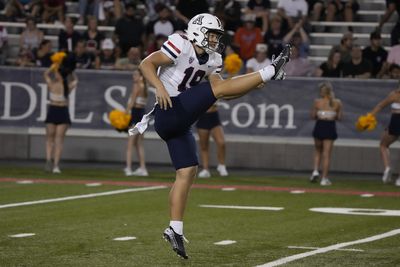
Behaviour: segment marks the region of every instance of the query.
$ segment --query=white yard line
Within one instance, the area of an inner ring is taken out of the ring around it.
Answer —
[[[288,246],[288,248],[295,249],[300,249],[313,250],[320,249],[319,247],[315,247],[299,246]],[[336,250],[343,251],[351,251],[358,252],[362,252],[365,250],[357,249],[338,249]]]
[[[232,209],[236,209],[255,210],[262,210],[277,211],[282,210],[285,208],[279,207],[271,207],[253,206],[242,206],[224,205],[199,205],[200,207],[209,208],[213,208]]]
[[[146,191],[166,188],[166,186],[153,186],[151,187],[134,188],[118,190],[95,193],[83,195],[80,195],[64,197],[50,199],[46,199],[34,201],[15,203],[0,205],[0,209],[16,207],[22,206],[26,206],[40,204],[65,201],[79,199],[83,199],[96,197],[114,195],[127,193],[134,192]]]
[[[337,244],[317,249],[317,250],[307,252],[293,255],[276,260],[262,265],[258,265],[258,267],[270,267],[282,265],[290,262],[311,256],[322,253],[324,253],[335,250],[354,245],[359,244],[370,242],[382,239],[393,236],[399,234],[400,234],[400,229],[396,229],[391,231],[362,239]]]

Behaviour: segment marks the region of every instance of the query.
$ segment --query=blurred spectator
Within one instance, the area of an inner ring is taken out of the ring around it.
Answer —
[[[320,21],[323,14],[325,10],[325,2],[322,0],[307,0],[308,6],[308,14],[312,21]]]
[[[136,5],[130,4],[126,6],[125,16],[119,19],[116,24],[115,29],[115,35],[116,41],[120,50],[121,56],[125,56],[128,51],[131,47],[143,46],[146,42],[145,41],[145,28],[143,22],[140,20],[135,18],[135,13]]]
[[[214,14],[221,20],[224,25],[224,28],[227,33],[233,35],[236,30],[241,26],[241,5],[238,1],[234,0],[222,0],[217,2],[215,7]]]
[[[271,61],[268,59],[267,54],[268,47],[266,44],[260,43],[256,45],[256,51],[254,57],[250,59],[246,62],[246,73],[254,72],[260,70],[265,67],[271,64]]]
[[[88,20],[88,27],[87,31],[83,34],[83,38],[86,42],[86,52],[93,54],[95,57],[100,51],[100,45],[101,43],[104,39],[105,38],[102,32],[98,31],[97,24],[97,19],[91,16]]]
[[[315,68],[311,62],[306,58],[301,58],[299,54],[299,50],[298,47],[294,46],[292,48],[292,53],[290,61],[287,64],[285,70],[287,76],[290,77],[306,77],[311,76],[315,73]]]
[[[387,63],[391,64],[395,64],[400,65],[400,44],[399,44],[392,47],[391,48],[389,52],[388,51]]]
[[[35,65],[32,60],[33,60],[31,51],[30,51],[26,49],[21,49],[19,53],[18,57],[16,61],[16,65],[22,67],[31,67]]]
[[[70,17],[66,17],[64,25],[65,29],[62,29],[59,34],[58,37],[59,50],[62,51],[69,52],[73,52],[77,42],[81,39],[81,35],[76,31],[74,29],[74,22],[72,18]]]
[[[33,17],[36,17],[39,13],[40,5],[41,0],[9,0],[7,4],[5,10],[5,16],[10,20],[14,20],[18,18],[23,18],[29,15]]]
[[[126,57],[118,59],[116,63],[116,69],[123,70],[132,70],[137,69],[141,61],[141,48],[139,47],[131,47],[128,52]]]
[[[0,26],[0,65],[4,65],[5,63],[5,61],[8,55],[8,35],[6,27]]]
[[[353,45],[353,41],[357,39],[353,37],[353,33],[351,32],[346,32],[348,33],[344,33],[341,40],[339,45],[334,46],[331,50],[339,50],[341,54],[341,58],[342,62],[346,63],[350,61],[351,59],[351,50]]]
[[[394,64],[392,64],[389,69],[389,78],[391,79],[395,79],[400,80],[400,65]]]
[[[367,47],[363,49],[363,58],[366,59],[371,62],[372,66],[372,70],[371,77],[373,78],[377,77],[378,74],[382,68],[383,64],[386,60],[388,54],[386,50],[382,47],[381,37],[380,33],[375,31],[370,34],[370,46]]]
[[[267,33],[264,36],[264,41],[268,46],[268,57],[271,59],[273,55],[278,56],[281,51],[283,48],[283,39],[286,34],[287,33],[283,31],[282,23],[282,19],[280,16],[276,15],[271,19],[271,26]]]
[[[27,18],[26,22],[26,26],[25,30],[21,33],[20,37],[19,46],[21,48],[27,49],[31,51],[39,46],[41,42],[43,39],[43,32],[36,27],[35,19],[31,18]]]
[[[293,28],[295,24],[299,21],[302,21],[303,24],[307,22],[308,10],[308,5],[306,1],[304,0],[279,0],[278,3],[278,9],[277,14],[283,18],[287,24],[289,29]]]
[[[386,0],[386,5],[387,7],[385,13],[381,18],[380,22],[378,26],[378,30],[381,31],[382,26],[388,21],[394,12],[396,10],[398,14],[398,18],[396,23],[394,27],[391,32],[391,46],[393,46],[400,43],[400,1],[398,0]]]
[[[95,62],[95,68],[98,69],[114,70],[116,67],[116,58],[114,49],[115,47],[113,41],[109,38],[105,38],[107,39],[104,39],[101,46],[101,50],[100,54],[96,57]]]
[[[343,19],[348,22],[352,22],[356,13],[358,12],[359,6],[358,2],[355,0],[333,0],[328,3],[326,13],[326,21],[334,21],[338,16],[342,17],[339,19]]]
[[[51,58],[52,52],[52,44],[50,40],[49,40],[44,39],[40,44],[38,48],[33,50],[33,62],[35,62],[35,65],[39,67],[50,67],[52,64]]]
[[[344,63],[343,66],[343,77],[347,78],[351,78],[366,79],[371,77],[372,70],[372,66],[370,62],[362,57],[362,51],[360,46],[358,45],[353,45],[351,52],[351,58],[350,62]]]
[[[161,49],[162,46],[164,42],[166,42],[168,39],[168,37],[163,35],[157,35],[152,43],[149,43],[147,47],[146,55],[148,55],[160,49]]]
[[[99,0],[79,0],[79,19],[77,23],[79,25],[85,24],[86,18],[91,17],[97,18],[97,17],[99,13]]]
[[[255,27],[255,14],[245,14],[243,19],[244,25],[237,30],[234,37],[234,43],[240,47],[240,51],[239,55],[245,61],[253,57],[255,50],[257,44],[263,42],[262,38],[261,31],[258,27]]]
[[[175,32],[176,26],[174,19],[173,21],[171,10],[166,6],[162,4],[158,4],[156,8],[158,14],[158,18],[148,23],[147,28],[148,39],[150,34],[153,38],[151,38],[152,40],[157,35],[163,35],[168,36]]]
[[[157,19],[158,17],[158,13],[156,10],[156,8],[158,4],[162,4],[169,7],[175,6],[175,0],[146,0],[144,2],[146,6],[148,21],[153,21]]]
[[[179,29],[181,30],[185,30],[190,19],[194,17],[196,15],[202,13],[209,13],[209,5],[207,1],[208,0],[177,0],[175,14],[177,18],[180,22]]]
[[[43,0],[43,7],[44,9],[42,17],[43,22],[48,23],[52,21],[53,21],[52,17],[56,16],[57,18],[56,24],[57,23],[62,23],[64,22],[65,4],[65,0]]]
[[[99,0],[98,10],[99,12],[97,16],[98,20],[101,25],[115,25],[116,21],[122,17],[122,12],[123,4],[121,0],[101,0],[100,2]]]
[[[317,68],[315,72],[315,76],[320,77],[340,77],[342,76],[342,72],[343,64],[341,61],[341,55],[340,51],[336,50],[331,50],[329,55],[327,61],[321,64],[319,68]]]
[[[270,0],[249,0],[247,3],[247,7],[245,11],[247,13],[255,14],[256,16],[256,27],[259,27],[262,31],[263,33],[267,32],[268,28],[269,16],[269,10],[271,6]]]
[[[284,44],[285,43],[290,43],[298,48],[300,57],[307,58],[309,54],[309,42],[310,44],[309,38],[302,26],[302,24],[299,20],[295,25],[285,36],[283,39]]]
[[[76,63],[76,68],[81,69],[89,69],[93,67],[95,57],[94,54],[90,53],[86,51],[86,47],[87,47],[84,40],[79,40],[76,45],[74,50],[74,54]]]

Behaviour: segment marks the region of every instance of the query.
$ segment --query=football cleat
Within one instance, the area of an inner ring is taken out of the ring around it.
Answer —
[[[291,51],[291,46],[290,44],[286,44],[284,48],[280,54],[275,58],[272,59],[272,61],[271,66],[272,64],[275,68],[275,73],[271,80],[282,80],[284,79],[286,74],[285,75],[284,69],[285,65],[290,61]]]
[[[180,235],[175,232],[172,227],[167,227],[169,228],[166,228],[163,234],[163,238],[171,244],[172,248],[177,254],[180,257],[184,259],[188,259],[189,258],[187,254],[186,253],[183,241],[186,240],[184,241],[188,242],[184,237],[183,235]]]
[[[219,175],[225,177],[223,176],[227,176],[229,175],[228,173],[225,165],[220,165],[220,163],[217,167],[217,172],[218,170]]]
[[[211,176],[210,172],[208,171],[210,170],[204,169],[198,173],[198,177],[201,178],[210,178]]]

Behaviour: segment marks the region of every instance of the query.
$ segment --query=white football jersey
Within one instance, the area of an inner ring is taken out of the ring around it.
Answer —
[[[186,35],[180,34],[173,34],[168,37],[168,39],[162,46],[161,51],[171,59],[173,59],[174,64],[160,67],[159,72],[159,77],[170,96],[173,97],[178,95],[185,90],[200,83],[203,79],[211,74],[216,74],[221,72],[222,68],[222,58],[220,54],[216,53],[209,54],[209,58],[207,62],[203,64],[199,63],[195,50],[191,42],[187,39]]]

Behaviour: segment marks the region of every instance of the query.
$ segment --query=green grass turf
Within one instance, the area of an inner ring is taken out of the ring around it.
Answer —
[[[286,246],[299,246],[322,247],[364,238],[400,228],[400,217],[341,215],[317,213],[307,210],[313,207],[335,207],[400,209],[399,197],[382,197],[366,198],[329,194],[291,194],[287,192],[237,191],[228,192],[212,189],[192,189],[185,217],[185,234],[191,242],[186,246],[190,259],[184,261],[175,256],[168,245],[160,237],[168,222],[168,188],[151,191],[135,192],[118,195],[28,206],[0,209],[0,266],[253,266],[307,251],[300,249],[290,249]],[[350,247],[364,250],[364,252],[334,251],[305,258],[288,264],[287,266],[400,266],[400,235]],[[115,190],[126,187],[105,185],[92,188],[75,184],[38,184],[24,185],[0,182],[0,205],[11,203]],[[12,168],[0,167],[0,177],[96,180],[122,180],[173,181],[173,173],[155,173],[147,179],[127,178],[115,170],[91,170],[81,169],[64,170],[62,175],[51,175],[34,168]],[[197,183],[284,186],[319,188],[310,184],[305,179],[277,177],[233,176],[222,179],[198,180]],[[378,181],[349,181],[342,179],[329,188],[336,189],[382,191],[399,191],[394,186],[381,185]],[[264,206],[284,207],[284,211],[263,211],[201,208],[200,204]],[[225,246],[217,246],[212,243],[222,240],[237,240],[236,244]],[[7,235],[34,232],[36,236],[24,238],[11,238]],[[117,242],[111,239],[123,236],[136,236],[137,240]]]

